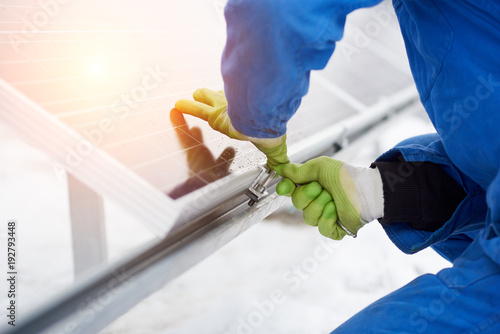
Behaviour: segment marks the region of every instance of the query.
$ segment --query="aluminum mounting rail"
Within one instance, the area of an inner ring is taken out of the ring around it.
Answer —
[[[219,249],[283,205],[287,199],[276,195],[274,191],[277,180],[273,180],[269,187],[269,194],[253,206],[247,206],[248,199],[244,194],[258,174],[260,169],[256,168],[242,175],[230,175],[178,200],[182,207],[180,218],[176,226],[166,238],[145,246],[134,253],[111,264],[104,270],[77,284],[56,299],[52,300],[44,307],[25,317],[26,320],[9,333],[95,333],[102,329],[147,297],[181,274]],[[397,115],[420,108],[416,90],[411,87],[387,99],[382,100],[363,113],[356,115],[325,129],[289,148],[289,154],[292,161],[301,162],[323,154],[345,153],[355,143],[373,139],[383,126],[393,121]],[[216,200],[206,200],[207,195],[218,191]]]

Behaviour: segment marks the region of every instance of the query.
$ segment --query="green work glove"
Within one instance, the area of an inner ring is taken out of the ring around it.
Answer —
[[[303,212],[304,221],[309,225],[318,226],[319,231],[322,235],[339,241],[346,235],[356,236],[359,229],[367,223],[383,216],[383,187],[379,169],[354,167],[341,161],[326,157],[320,157],[309,161],[302,165],[298,164],[292,164],[280,165],[275,168],[283,178],[277,186],[277,191],[279,195],[291,196],[294,206]]]
[[[195,101],[182,99],[176,102],[175,107],[178,111],[198,117],[207,121],[212,128],[234,139],[250,141],[261,151],[267,156],[267,165],[271,168],[277,165],[290,163],[287,156],[286,135],[276,138],[258,138],[245,136],[237,131],[232,125],[227,112],[227,101],[223,91],[218,92],[205,88],[194,91],[193,96]]]

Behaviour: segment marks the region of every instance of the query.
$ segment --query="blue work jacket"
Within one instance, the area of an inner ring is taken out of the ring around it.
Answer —
[[[430,161],[440,164],[467,191],[467,196],[457,209],[450,221],[434,233],[411,230],[402,222],[386,227],[389,237],[403,252],[412,253],[429,246],[454,263],[452,268],[444,270],[437,275],[425,275],[374,304],[374,308],[361,312],[338,330],[348,332],[374,332],[392,329],[396,332],[450,332],[450,322],[457,322],[456,331],[483,331],[500,332],[500,151],[500,1],[394,0],[393,4],[399,21],[414,79],[422,102],[438,133],[435,137],[416,138],[401,144],[379,159],[390,159],[396,150],[411,161]],[[308,88],[310,71],[324,68],[335,49],[335,42],[342,38],[346,16],[353,10],[378,4],[378,0],[229,0],[225,12],[228,28],[228,37],[222,60],[222,70],[229,107],[228,113],[235,128],[247,136],[273,138],[285,134],[287,121],[293,116]],[[390,315],[393,327],[372,321],[377,309],[379,318]],[[430,309],[434,300],[439,307],[430,316],[413,309]],[[369,324],[365,328],[355,326],[361,323]]]

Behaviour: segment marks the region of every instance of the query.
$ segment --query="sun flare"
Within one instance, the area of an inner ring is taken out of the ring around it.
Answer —
[[[95,77],[102,76],[104,73],[104,67],[102,63],[100,62],[92,62],[89,66],[89,70],[91,75]]]

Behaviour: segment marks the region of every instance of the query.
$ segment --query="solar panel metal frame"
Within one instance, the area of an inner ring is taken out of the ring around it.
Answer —
[[[98,331],[145,297],[219,248],[276,209],[283,200],[272,194],[267,197],[262,202],[251,208],[247,207],[244,192],[259,173],[259,168],[255,165],[241,173],[232,174],[213,182],[174,201],[163,192],[111,157],[99,147],[88,146],[88,141],[51,114],[0,78],[0,119],[16,131],[28,142],[44,151],[54,160],[67,167],[68,147],[79,148],[84,161],[69,172],[101,195],[113,200],[137,217],[159,236],[167,237],[136,252],[123,257],[65,292],[42,309],[36,310],[29,317],[30,321],[13,331],[18,332],[48,329],[63,329],[74,324],[84,331]],[[334,145],[339,146],[347,139],[351,141],[363,138],[364,132],[369,131],[397,113],[418,102],[418,95],[412,85],[372,104],[373,96],[367,96],[365,102],[361,102],[327,79],[324,74],[312,75],[312,81],[332,94],[348,107],[357,112],[354,116],[344,119],[309,136],[305,140],[293,141],[289,147],[291,160],[301,162],[331,151]],[[78,302],[86,298],[99,298],[99,291],[106,286],[117,296],[91,324],[78,318]],[[115,282],[121,278],[130,284],[117,284],[109,287],[110,282]],[[305,110],[313,105],[306,105]]]
[[[88,140],[70,129],[64,124],[0,78],[0,121],[2,121],[15,131],[27,142],[43,151],[62,166],[68,167],[68,148],[81,148],[82,162],[69,170],[70,173],[100,194],[113,200],[141,220],[152,230],[160,236],[165,236],[173,226],[179,215],[178,207],[173,200],[113,159],[99,148],[90,145]]]

